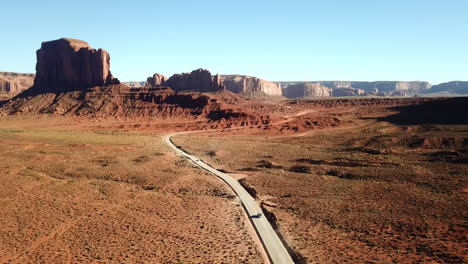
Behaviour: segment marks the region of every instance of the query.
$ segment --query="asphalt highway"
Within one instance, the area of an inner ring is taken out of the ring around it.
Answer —
[[[227,174],[217,170],[202,161],[198,157],[189,154],[179,148],[171,141],[171,137],[181,133],[169,134],[171,135],[164,136],[164,142],[173,149],[180,155],[190,160],[199,167],[215,175],[223,180],[227,184],[230,186],[240,199],[241,203],[258,235],[272,264],[290,264],[294,263],[286,248],[265,216],[264,216],[260,207],[255,200],[236,179]]]

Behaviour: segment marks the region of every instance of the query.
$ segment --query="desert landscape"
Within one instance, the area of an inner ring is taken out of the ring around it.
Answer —
[[[252,128],[242,132],[230,130],[176,136],[175,142],[191,153],[195,153],[217,168],[235,175],[242,175],[240,181],[256,198],[271,221],[298,255],[302,263],[466,263],[465,217],[468,165],[466,117],[446,123],[436,119],[420,124],[414,124],[414,120],[424,120],[422,116],[414,115],[415,105],[401,107],[389,106],[380,100],[370,104],[369,100],[358,101],[350,99],[339,105],[315,106],[317,112],[305,114],[299,118],[316,124],[326,116],[340,120],[338,125],[299,132],[295,135],[259,132]],[[465,98],[453,101],[452,112],[468,110]],[[437,102],[431,101],[417,106],[433,103],[434,109],[442,110],[444,99]],[[320,101],[314,101],[296,107],[303,109]],[[405,122],[410,114],[413,124]]]
[[[289,1],[239,1],[234,4],[216,1],[83,1],[74,4],[53,0],[44,2],[4,2],[5,41],[0,42],[0,214],[0,264],[223,264],[412,263],[468,263],[468,102],[466,16],[467,3],[459,0],[448,3],[425,1]]]
[[[292,263],[462,263],[466,261],[466,206],[468,162],[468,98],[392,97],[350,97],[289,99],[281,96],[281,84],[271,85],[260,79],[214,75],[202,69],[169,77],[156,73],[140,86],[123,84],[110,73],[110,55],[105,51],[92,49],[86,42],[72,39],[61,39],[43,43],[37,54],[37,66],[32,87],[1,103],[1,195],[0,256],[3,263],[278,263],[257,226],[254,218],[266,219]],[[236,190],[212,174],[174,152],[162,139],[168,135],[177,147],[239,183],[259,207],[260,214],[252,216]],[[9,73],[5,76],[23,78],[27,75]],[[303,85],[308,90],[321,85]]]

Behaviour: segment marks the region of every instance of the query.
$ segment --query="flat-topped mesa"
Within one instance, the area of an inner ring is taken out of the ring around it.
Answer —
[[[281,84],[268,81],[255,77],[251,76],[237,75],[221,75],[220,77],[226,88],[232,92],[239,94],[250,95],[260,94],[278,96],[282,95]]]
[[[5,72],[0,72],[0,100],[10,98],[29,88],[33,85],[34,74],[19,73]]]
[[[286,97],[291,98],[296,98],[319,97],[330,97],[332,93],[332,89],[322,85],[319,83],[300,83],[298,84],[290,85],[286,87],[283,91],[283,95]]]
[[[41,47],[37,52],[36,76],[34,81],[34,85],[41,88],[42,91],[55,92],[61,92],[74,90],[97,86],[101,86],[119,83],[118,79],[113,77],[110,70],[110,57],[107,51],[100,49],[92,49],[87,42],[74,39],[63,38],[42,43]]]
[[[466,81],[454,81],[450,82],[447,82],[432,86],[433,87],[429,89],[424,91],[424,93],[436,93],[457,94],[461,94],[465,95],[468,94],[468,82]]]
[[[152,77],[148,77],[146,83],[145,82],[145,87],[157,87],[161,86],[168,80],[167,77],[161,74],[155,73]]]
[[[304,97],[307,97],[307,91],[311,88],[308,84],[318,85],[322,87],[329,88],[332,96],[365,96],[369,95],[386,96],[410,96],[424,92],[431,88],[431,84],[427,82],[415,81],[410,82],[394,81],[377,81],[373,82],[361,81],[315,81],[311,82],[281,82],[286,97],[291,98],[295,98],[299,95],[304,94]],[[314,91],[318,91],[317,86]]]
[[[190,90],[202,92],[216,92],[224,89],[224,85],[218,75],[212,76],[210,71],[203,69],[199,69],[193,71],[190,73],[175,74],[162,84],[165,86],[170,86],[173,90],[178,91]]]

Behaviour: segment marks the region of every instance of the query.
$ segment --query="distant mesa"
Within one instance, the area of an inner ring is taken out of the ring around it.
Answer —
[[[282,92],[281,86],[280,84],[264,80],[256,77],[241,75],[220,75],[220,78],[224,85],[226,89],[234,93],[250,96],[262,95],[281,96]]]
[[[331,90],[331,96],[335,97],[358,96],[410,96],[422,93],[431,88],[431,84],[427,82],[421,82],[417,81],[413,82],[387,81],[378,81],[374,82],[356,81],[312,81],[310,82],[280,82],[283,87],[283,92],[286,97],[293,98],[312,96],[307,90],[311,90],[311,87],[304,84],[312,84],[327,88]]]
[[[110,70],[110,56],[108,52],[104,50],[91,48],[87,42],[79,40],[66,38],[62,38],[54,41],[43,42],[40,49],[36,53],[37,57],[36,74],[34,82],[34,86],[38,88],[42,91],[53,92],[69,91],[78,89],[115,84],[119,83],[118,79],[114,78]]]
[[[8,99],[16,95],[33,86],[34,80],[34,74],[24,73],[0,72],[0,100]]]
[[[300,83],[298,84],[294,84],[289,86],[285,89],[284,90],[284,96],[288,97],[289,98],[296,98],[319,97],[328,97],[332,96],[332,89],[322,85],[323,84],[317,83]]]
[[[347,88],[336,88],[332,90],[332,94],[334,97],[338,97],[355,96],[359,96],[366,95],[366,92],[362,89],[355,88],[349,87],[345,87]]]
[[[211,72],[205,69],[198,69],[189,73],[175,74],[167,80],[163,82],[163,85],[171,88],[176,91],[185,91],[192,90],[190,91],[209,92],[216,92],[225,89],[218,75],[212,76]],[[155,74],[152,78],[156,77],[161,78],[162,75]],[[161,79],[153,81],[162,81]]]
[[[256,77],[241,75],[212,75],[211,72],[205,69],[198,69],[189,73],[175,74],[168,79],[163,75],[156,73],[151,77],[148,77],[145,86],[150,87],[167,86],[176,91],[188,91],[211,92],[215,92],[226,89],[236,94],[254,97],[258,95],[270,95],[281,96],[282,92],[280,84],[264,80]]]
[[[466,81],[451,81],[453,82],[440,83],[442,84],[432,86],[430,89],[424,91],[425,94],[437,93],[450,94],[468,95],[468,82]]]

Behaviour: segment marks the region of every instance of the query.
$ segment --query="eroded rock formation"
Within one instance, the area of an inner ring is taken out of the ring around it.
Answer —
[[[118,84],[120,82],[112,76],[110,69],[110,57],[107,51],[100,49],[92,49],[87,42],[79,40],[66,38],[62,38],[54,41],[43,42],[40,49],[36,51],[37,56],[36,75],[34,82],[34,86],[39,87],[44,91],[68,91],[85,88],[114,84]]]
[[[270,82],[256,77],[240,75],[221,75],[220,78],[224,84],[225,88],[234,93],[252,96],[252,95],[261,94],[278,96],[282,95],[281,85],[278,83]]]
[[[152,77],[148,77],[145,86],[150,87],[157,87],[162,85],[168,80],[167,77],[161,74],[155,73]]]
[[[176,92],[167,87],[161,86],[157,88],[141,88],[136,91],[126,85],[120,84],[113,85],[99,86],[86,89],[59,93],[44,93],[26,97],[20,97],[8,102],[0,108],[0,114],[48,114],[75,115],[95,117],[113,116],[114,117],[160,117],[199,118],[211,117],[216,113],[219,119],[225,118],[227,119],[243,115],[241,109],[235,111],[227,105],[231,103],[230,98],[222,94],[218,94],[214,93],[209,95],[197,92]]]
[[[168,79],[163,85],[171,87],[174,91],[181,91],[190,90],[202,92],[215,92],[223,89],[224,87],[218,75],[212,76],[210,71],[203,69],[199,69],[193,71],[190,73],[175,74]]]
[[[143,87],[130,87],[124,84],[120,84],[117,79],[113,78],[110,71],[109,54],[103,50],[92,50],[87,43],[83,41],[67,39],[61,39],[43,43],[41,49],[37,51],[37,71],[34,86],[13,99],[0,103],[0,115],[23,114],[47,114],[76,115],[92,117],[128,117],[135,118],[170,117],[200,119],[207,121],[207,128],[215,128],[220,124],[226,127],[239,123],[246,124],[246,119],[250,122],[263,122],[264,118],[255,116],[245,112],[238,104],[243,98],[223,89],[219,76],[211,76],[211,72],[200,69],[188,74],[177,75],[166,81],[162,75],[154,75],[149,81],[150,85]],[[194,92],[186,91],[175,91],[165,85],[160,85],[168,83],[175,88],[181,90],[199,90]],[[217,91],[209,94],[205,94],[198,91]]]

